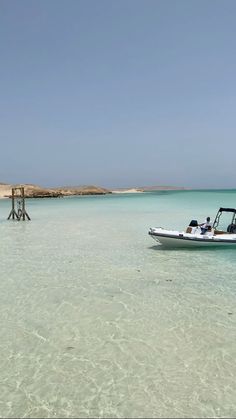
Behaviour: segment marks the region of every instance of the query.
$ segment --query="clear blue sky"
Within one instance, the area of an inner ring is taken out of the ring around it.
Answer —
[[[93,184],[108,187],[117,187],[153,185],[173,185],[193,187],[236,187],[235,159],[236,151],[236,0],[82,0],[0,0],[0,182],[18,182],[37,183],[45,186]]]

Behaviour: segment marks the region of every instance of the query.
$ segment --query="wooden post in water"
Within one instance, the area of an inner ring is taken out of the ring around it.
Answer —
[[[24,187],[14,187],[16,188],[12,188],[12,194],[11,198],[12,202],[12,208],[10,213],[8,217],[8,220],[12,218],[13,220],[17,219],[19,222],[22,218],[24,222],[26,219],[30,220],[30,218],[25,208],[25,202]],[[15,205],[15,200],[17,200],[17,210],[16,212]]]
[[[11,217],[14,221],[16,217],[17,220],[18,219],[18,215],[16,211],[15,210],[15,188],[12,188],[12,194],[11,198],[12,204],[12,209],[8,217],[8,221]]]

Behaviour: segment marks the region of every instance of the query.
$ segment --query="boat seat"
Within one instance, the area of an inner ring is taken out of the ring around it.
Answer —
[[[186,233],[191,233],[192,231],[192,227],[190,226],[188,226],[186,230]]]
[[[229,226],[228,224],[227,231],[229,233],[234,233],[235,235],[236,231],[236,224],[230,224]]]

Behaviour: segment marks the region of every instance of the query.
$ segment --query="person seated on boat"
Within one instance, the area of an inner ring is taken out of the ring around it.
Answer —
[[[207,231],[211,231],[212,225],[210,221],[210,217],[207,217],[205,221],[203,223],[199,224],[199,225],[201,229],[201,234],[205,234]]]

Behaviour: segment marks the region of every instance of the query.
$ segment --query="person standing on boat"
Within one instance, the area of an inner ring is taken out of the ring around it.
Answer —
[[[202,223],[198,225],[201,227],[201,234],[205,234],[206,232],[211,230],[212,225],[210,221],[210,217],[207,217],[205,221]]]

